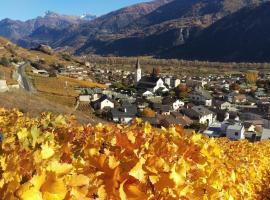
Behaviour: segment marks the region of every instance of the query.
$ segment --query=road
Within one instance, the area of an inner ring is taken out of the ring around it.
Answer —
[[[25,63],[23,64],[18,67],[18,72],[17,70],[18,74],[22,77],[21,78],[20,86],[26,90],[27,91],[31,93],[36,93],[36,90],[33,85],[26,73],[25,70],[25,69],[27,65],[27,63]]]

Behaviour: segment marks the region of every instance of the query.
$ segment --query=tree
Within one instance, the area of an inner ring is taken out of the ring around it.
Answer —
[[[241,89],[240,85],[236,83],[232,83],[230,86],[230,90],[239,91]]]
[[[168,96],[173,97],[175,97],[176,94],[174,90],[170,90],[168,94]]]
[[[192,125],[188,128],[193,129],[197,132],[204,131],[208,126],[206,124],[202,124],[198,122],[193,122],[195,123],[191,124]]]
[[[161,71],[159,67],[154,67],[153,70],[152,75],[155,76],[159,76],[160,75],[160,71]]]
[[[188,90],[187,86],[183,84],[179,84],[175,89],[175,93],[178,97],[179,98],[183,99],[186,98],[187,98],[188,94]]]
[[[251,71],[247,72],[245,76],[246,82],[246,83],[251,85],[255,85],[258,79],[258,72],[256,71]]]
[[[156,115],[155,110],[154,112],[151,108],[147,107],[143,109],[145,110],[142,111],[142,116],[145,117],[155,117]]]

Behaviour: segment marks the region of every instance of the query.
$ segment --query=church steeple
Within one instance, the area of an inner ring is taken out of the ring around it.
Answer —
[[[136,67],[135,78],[135,83],[137,83],[141,80],[142,74],[141,68],[140,65],[139,59],[137,59]]]

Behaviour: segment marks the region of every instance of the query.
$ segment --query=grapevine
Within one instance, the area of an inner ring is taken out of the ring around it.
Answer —
[[[212,139],[196,133],[188,134],[179,126],[158,130],[151,127],[148,123],[144,123],[138,118],[130,125],[99,124],[95,126],[80,126],[72,116],[66,117],[61,115],[55,116],[49,113],[43,114],[38,118],[30,118],[15,110],[0,109],[0,132],[4,135],[0,145],[0,199],[43,200],[90,200],[95,199],[104,200],[109,199],[118,200],[138,200],[147,199],[151,200],[172,199],[194,200],[211,199],[233,200],[238,199],[252,200],[269,198],[270,168],[270,142],[266,141],[255,143],[250,143],[246,141],[235,142],[224,139]]]

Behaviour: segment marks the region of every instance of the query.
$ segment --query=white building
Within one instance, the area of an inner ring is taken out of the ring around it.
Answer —
[[[231,103],[224,101],[217,101],[219,100],[213,102],[213,103],[216,108],[223,110],[230,110],[232,106]]]
[[[32,72],[35,74],[37,74],[48,77],[49,75],[48,71],[44,70],[40,70],[33,67],[32,68]]]
[[[169,87],[171,87],[171,77],[165,77],[164,80],[165,80],[165,84]]]
[[[79,101],[82,102],[90,102],[91,100],[91,95],[80,95],[79,97]]]
[[[172,84],[174,88],[175,88],[181,84],[181,80],[176,78],[172,80]]]
[[[172,77],[168,76],[164,78],[164,81],[166,85],[170,88],[175,88],[179,85],[181,84],[181,80],[174,77]]]
[[[245,130],[245,129],[243,125],[239,123],[235,124],[233,124],[228,126],[226,130],[226,136],[228,139],[235,140],[240,140],[245,139],[245,134],[244,136]]]
[[[199,104],[210,107],[212,106],[212,98],[211,94],[207,91],[201,88],[197,89],[196,89],[189,94],[189,97],[191,101],[197,104]]]
[[[150,76],[143,76],[137,84],[137,89],[140,91],[149,91],[153,93],[158,92],[156,91],[161,90],[163,92],[167,92],[168,90],[163,81],[162,78],[152,75],[148,75]]]
[[[108,114],[109,121],[110,120],[111,120],[116,123],[128,124],[130,122],[136,117],[137,111],[137,107],[133,105],[122,105],[121,107],[112,109],[110,111]]]
[[[183,101],[177,100],[173,103],[173,107],[172,105],[174,111],[176,111],[183,107],[185,104]]]
[[[9,90],[6,80],[0,80],[0,92],[5,92]]]
[[[105,95],[103,96],[99,99],[96,101],[92,103],[93,108],[96,110],[103,110],[105,108],[114,108],[114,103],[108,99],[109,98]]]
[[[195,106],[191,108],[188,108],[182,109],[183,114],[187,115],[190,119],[198,121],[201,124],[205,124],[210,125],[215,122],[216,122],[216,115],[205,107],[203,106]]]
[[[153,97],[155,95],[150,91],[146,91],[142,93],[142,96],[145,97]]]

